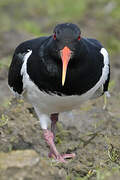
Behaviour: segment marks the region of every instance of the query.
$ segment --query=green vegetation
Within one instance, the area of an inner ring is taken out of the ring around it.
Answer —
[[[41,34],[46,33],[50,33],[50,29],[52,29],[55,24],[63,22],[73,22],[79,24],[82,22],[86,23],[86,17],[88,22],[90,18],[94,20],[96,25],[96,29],[99,33],[97,38],[102,41],[108,49],[110,53],[114,55],[116,53],[120,52],[120,42],[119,44],[120,38],[119,34],[120,24],[119,22],[120,18],[120,4],[119,0],[112,1],[106,0],[98,0],[96,5],[95,1],[85,0],[87,1],[81,0],[83,1],[76,0],[75,2],[72,0],[65,0],[58,1],[54,0],[50,1],[48,0],[44,1],[40,0],[11,0],[13,1],[7,0],[1,0],[0,5],[0,26],[1,24],[0,32],[7,31],[14,29],[24,32],[29,33],[35,36],[43,35]]]
[[[2,114],[0,118],[0,127],[5,126],[8,122],[8,116],[3,114]]]
[[[5,57],[0,60],[0,70],[4,68],[8,68],[10,64],[11,60],[11,56],[7,56],[9,57]]]
[[[0,21],[1,27],[0,31],[6,31],[12,29],[16,29],[20,28],[20,30],[25,31],[34,35],[39,35],[40,31],[43,27],[42,28],[43,24],[46,27],[50,26],[51,24],[69,21],[71,22],[75,20],[76,22],[80,20],[83,16],[87,8],[88,2],[88,0],[86,1],[82,1],[76,0],[76,2],[69,0],[63,1],[65,0],[58,1],[54,0],[50,1],[48,0],[44,1],[34,0],[35,1],[29,0],[16,0],[18,1],[14,0],[12,2],[8,0],[2,0],[0,3],[0,15],[1,17]],[[42,23],[41,25],[41,21],[43,21]],[[70,15],[73,14],[72,16]]]

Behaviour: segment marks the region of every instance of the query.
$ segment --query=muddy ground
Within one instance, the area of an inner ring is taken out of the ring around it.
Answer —
[[[67,113],[60,114],[56,132],[56,145],[60,153],[67,153],[74,152],[77,156],[71,160],[69,158],[65,164],[58,163],[53,160],[48,158],[48,154],[49,150],[43,138],[42,131],[38,120],[30,104],[29,104],[23,100],[15,100],[12,95],[7,85],[7,80],[8,68],[14,49],[20,42],[33,37],[31,34],[20,31],[10,30],[1,34],[0,39],[0,104],[1,102],[0,111],[0,180],[89,180],[120,180],[120,52],[111,55],[111,80],[109,89],[111,96],[108,100],[108,105],[106,110],[103,110],[103,97],[93,100],[87,102],[80,107],[80,109]],[[86,24],[81,21],[82,26],[85,31],[86,35],[96,35],[99,30],[95,28],[96,20],[94,19],[90,20],[88,15],[83,19],[86,20]]]
[[[102,176],[106,179],[120,178],[119,166],[120,164],[120,96],[119,88],[120,72],[120,62],[117,56],[111,68],[112,72],[110,87],[111,98],[108,99],[108,103],[107,110],[103,110],[103,97],[88,102],[81,106],[81,108],[70,113],[64,113],[59,116],[59,122],[57,126],[57,134],[56,141],[57,147],[61,153],[74,152],[77,156],[72,160],[67,160],[67,164],[60,164],[51,159],[48,159],[48,148],[44,141],[40,126],[31,106],[22,100],[17,101],[12,97],[7,85],[7,76],[8,68],[5,66],[0,72],[0,97],[2,106],[0,108],[0,116],[1,114],[0,123],[0,172],[1,180],[19,180],[56,179],[56,180],[61,179],[93,179],[93,180],[101,178]],[[10,32],[8,38],[11,35]],[[7,50],[11,50],[8,47]]]

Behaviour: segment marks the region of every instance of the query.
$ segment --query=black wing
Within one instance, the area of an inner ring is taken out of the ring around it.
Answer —
[[[106,80],[104,85],[103,88],[103,92],[109,91],[108,90],[108,89],[110,78],[110,64],[109,66],[109,72],[107,80]]]
[[[27,52],[31,49],[32,50],[37,48],[40,47],[43,42],[47,39],[49,38],[47,37],[42,37],[35,39],[24,42],[17,47],[14,53],[12,61],[9,69],[8,78],[8,82],[9,86],[13,89],[13,91],[17,92],[18,94],[22,94],[23,90],[23,85],[21,73],[21,69],[24,61],[24,57]]]
[[[87,38],[87,41],[89,41],[89,43],[96,47],[100,49],[103,47],[101,43],[97,40],[92,38]]]
[[[13,88],[13,91],[18,92],[16,93],[21,94],[23,90],[22,76],[21,76],[20,72],[22,67],[23,61],[19,56],[20,55],[15,53],[17,52],[15,52],[13,57],[12,62],[9,69],[8,78],[8,83],[11,88]]]
[[[93,45],[100,50],[100,49],[104,47],[102,45],[98,40],[90,38],[86,38],[87,41],[89,41],[89,43]],[[102,96],[107,90],[108,92],[108,88],[110,79],[110,63],[109,65],[109,72],[108,77],[104,84],[103,85],[102,95],[101,93]]]
[[[109,72],[108,77],[103,86],[103,93],[107,91],[108,91],[108,89],[110,78],[110,63],[109,65]],[[91,43],[99,48],[102,48],[103,47],[101,43],[97,40],[96,39],[88,38],[87,40],[91,42]]]

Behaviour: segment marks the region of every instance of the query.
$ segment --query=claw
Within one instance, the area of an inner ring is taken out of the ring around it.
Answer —
[[[59,162],[66,163],[65,159],[70,158],[74,158],[75,156],[75,154],[74,153],[70,154],[66,154],[60,155],[56,148],[55,144],[54,143],[54,136],[52,132],[48,130],[44,130],[44,136],[47,143],[50,147],[50,153],[47,155],[51,158],[53,158]]]
[[[68,154],[64,154],[62,155],[58,154],[56,158],[56,155],[52,152],[51,151],[48,155],[49,158],[53,158],[60,162],[64,162],[65,163],[66,162],[65,159],[72,158],[76,157],[75,156],[75,153]]]

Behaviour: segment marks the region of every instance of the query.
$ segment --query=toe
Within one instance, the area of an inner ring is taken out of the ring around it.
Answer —
[[[61,156],[65,159],[70,158],[74,158],[75,157],[75,153],[70,153],[72,154],[64,154]]]
[[[64,154],[62,155],[58,154],[57,156],[52,152],[51,152],[48,154],[49,158],[53,158],[57,161],[62,163],[66,163],[66,160],[64,159],[70,158],[74,158],[75,157],[75,153],[69,154]]]

